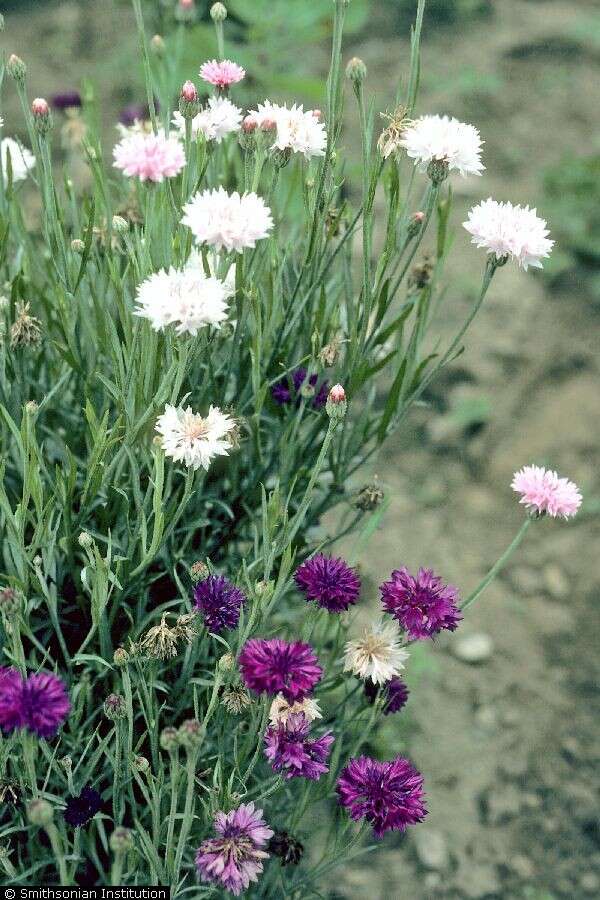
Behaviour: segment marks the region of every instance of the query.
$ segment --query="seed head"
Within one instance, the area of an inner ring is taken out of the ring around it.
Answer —
[[[17,317],[10,330],[10,338],[11,348],[15,349],[20,348],[35,347],[39,345],[41,338],[41,324],[40,320],[29,314],[30,304],[19,302],[16,307]]]
[[[147,758],[142,756],[135,757],[134,764],[136,770],[143,774],[147,773],[150,769],[150,764]]]
[[[370,511],[376,508],[383,500],[385,495],[378,482],[377,476],[375,476],[373,482],[365,484],[357,494],[354,503],[355,507],[364,511]]]
[[[247,707],[251,704],[251,698],[249,692],[241,682],[227,686],[223,691],[221,699],[221,703],[228,712],[238,715]]]
[[[166,614],[164,614],[159,625],[151,627],[140,640],[139,644],[140,650],[149,657],[163,660],[169,658],[175,657],[178,652],[178,642],[181,636],[180,632],[175,628],[171,628],[166,621]]]
[[[71,242],[71,247],[72,251],[80,255],[84,253],[85,249],[85,244],[83,240],[79,239],[73,239]]]

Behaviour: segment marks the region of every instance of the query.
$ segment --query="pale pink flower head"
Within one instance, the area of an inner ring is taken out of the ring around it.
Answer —
[[[185,153],[180,141],[174,137],[167,137],[163,132],[156,134],[132,133],[122,139],[113,149],[114,166],[124,172],[128,177],[137,177],[142,181],[162,182],[164,179],[177,176],[185,166]]]
[[[185,206],[182,223],[191,229],[198,244],[206,243],[218,250],[242,252],[244,248],[254,248],[257,240],[266,238],[273,227],[271,212],[262,199],[254,192],[241,195],[236,192],[230,194],[222,187],[196,193]]]
[[[470,210],[468,220],[462,224],[472,237],[472,243],[491,254],[495,254],[497,260],[512,258],[526,271],[529,267],[542,268],[541,260],[549,256],[555,242],[548,237],[547,222],[538,216],[536,209],[531,209],[527,206],[514,205],[509,202],[498,202],[489,198]]]
[[[524,467],[514,475],[511,486],[513,490],[521,495],[520,503],[533,512],[539,515],[547,514],[552,517],[561,517],[568,519],[576,514],[582,502],[582,497],[577,485],[566,478],[559,476],[557,472],[533,465]]]
[[[234,62],[227,60],[218,61],[215,59],[204,63],[201,67],[199,73],[200,78],[206,82],[220,89],[226,89],[231,85],[242,81],[246,74],[245,69]]]

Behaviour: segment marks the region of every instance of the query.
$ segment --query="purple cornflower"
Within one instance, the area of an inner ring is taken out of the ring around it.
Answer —
[[[303,368],[298,368],[274,384],[271,389],[271,394],[274,401],[280,405],[285,405],[291,402],[299,404],[301,397],[301,390],[303,386],[313,390],[311,405],[316,409],[322,409],[326,404],[329,388],[329,383],[326,379],[318,386],[318,374],[312,374],[308,379],[308,384],[304,385],[307,379],[307,370]]]
[[[370,703],[373,703],[381,690],[384,696],[383,714],[386,716],[400,711],[405,705],[408,699],[409,694],[409,690],[405,683],[398,676],[394,676],[382,686],[376,684],[370,679],[366,680],[364,686],[364,692]]]
[[[458,594],[454,587],[445,584],[432,571],[420,568],[416,577],[412,576],[406,567],[392,571],[391,580],[382,584],[380,590],[384,609],[390,613],[408,633],[411,639],[431,638],[443,629],[454,631],[462,619],[462,615],[457,606]]]
[[[295,580],[298,587],[305,595],[308,600],[314,601],[320,606],[333,613],[345,611],[356,602],[359,596],[361,584],[356,572],[343,559],[326,556],[322,553],[318,553],[300,565],[295,574]]]
[[[249,887],[250,882],[256,882],[263,869],[263,860],[270,855],[263,849],[273,833],[262,817],[262,809],[256,809],[251,801],[228,813],[218,812],[214,819],[214,826],[217,836],[203,841],[196,853],[195,861],[198,873],[204,882],[220,883],[225,889],[237,896]]]
[[[226,629],[231,630],[237,627],[239,620],[241,608],[247,599],[244,593],[223,576],[209,575],[198,583],[194,590],[194,607],[202,614],[204,623],[209,631],[218,633]]]
[[[72,827],[81,827],[88,823],[102,807],[102,800],[101,796],[97,791],[87,785],[81,792],[78,797],[72,797],[68,799],[66,807],[63,813],[65,821]]]
[[[58,110],[66,110],[81,107],[82,103],[81,97],[78,91],[74,90],[57,93],[51,97],[51,105]]]
[[[53,737],[65,720],[70,710],[70,703],[64,683],[59,677],[49,673],[30,674],[26,680],[14,669],[0,670],[0,726],[6,732],[26,728],[39,737],[48,738]]]
[[[279,638],[267,639],[250,639],[244,646],[239,658],[239,666],[244,681],[247,687],[257,693],[265,692],[272,695],[281,692],[288,701],[292,702],[301,698],[311,692],[321,677],[322,670],[310,645],[299,641],[289,643]]]
[[[128,127],[132,126],[139,121],[141,122],[149,120],[150,116],[150,112],[148,104],[139,104],[133,103],[126,106],[122,111],[119,119],[120,123]],[[159,105],[156,97],[154,100],[156,113],[159,111]]]
[[[369,757],[363,756],[351,760],[341,773],[336,788],[341,805],[345,807],[353,820],[366,819],[373,827],[375,836],[379,838],[388,830],[405,830],[407,826],[421,822],[427,814],[424,802],[423,777],[407,759],[399,756],[390,761],[380,762]]]
[[[301,777],[317,781],[328,769],[327,762],[335,737],[329,732],[317,739],[308,739],[310,724],[304,713],[291,714],[287,717],[286,723],[280,722],[275,726],[270,726],[265,733],[265,754],[270,762],[274,771],[281,772],[286,779]]]
[[[0,726],[5,733],[25,727],[25,719],[21,700],[22,696],[23,680],[19,672],[13,668],[0,668]]]

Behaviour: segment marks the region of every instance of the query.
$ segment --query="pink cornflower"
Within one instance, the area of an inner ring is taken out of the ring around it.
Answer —
[[[204,63],[201,67],[199,73],[200,78],[218,88],[225,89],[231,85],[240,82],[246,75],[245,69],[230,60],[224,60],[218,61],[214,59]]]
[[[513,490],[521,495],[520,503],[540,516],[546,514],[552,517],[562,517],[566,519],[574,516],[580,507],[582,500],[581,494],[576,484],[566,478],[559,476],[557,472],[533,465],[524,467],[514,474],[511,486]]]
[[[237,896],[249,887],[250,882],[256,882],[263,869],[263,861],[270,855],[263,849],[274,833],[266,824],[262,817],[262,809],[255,809],[254,803],[249,803],[227,813],[217,812],[213,822],[217,836],[203,841],[197,851],[195,860],[198,873],[204,882],[220,883],[225,889]]]
[[[174,137],[167,137],[164,133],[148,134],[135,132],[125,137],[113,148],[114,166],[124,172],[128,177],[138,177],[142,182],[147,180],[158,183],[162,182],[166,177],[170,178],[178,175],[184,167],[186,162],[184,150],[180,141]]]

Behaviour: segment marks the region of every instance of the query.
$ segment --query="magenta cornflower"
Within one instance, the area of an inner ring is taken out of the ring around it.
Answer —
[[[204,623],[209,631],[218,633],[226,629],[235,629],[238,625],[241,609],[247,598],[243,592],[223,576],[210,575],[198,583],[194,590],[194,606],[202,614]]]
[[[224,89],[233,84],[240,82],[246,75],[245,69],[234,62],[227,60],[218,61],[214,59],[204,63],[201,67],[199,73],[200,78],[218,88]]]
[[[289,643],[279,638],[267,639],[250,639],[244,646],[239,658],[239,667],[246,686],[254,692],[275,695],[280,692],[284,695],[285,699],[291,702],[302,698],[311,692],[322,676],[322,669],[310,645],[299,641]]]
[[[195,861],[198,874],[204,882],[220,883],[225,889],[237,896],[249,887],[251,882],[256,882],[263,869],[263,861],[270,855],[263,849],[274,833],[266,824],[262,817],[263,809],[255,809],[254,803],[247,803],[228,813],[218,812],[214,819],[214,826],[217,836],[203,841],[196,853]]]
[[[373,703],[381,691],[384,697],[383,714],[386,716],[400,711],[405,706],[409,696],[409,690],[405,683],[398,676],[393,676],[390,680],[379,686],[369,679],[365,680],[364,691],[366,696],[370,703]]]
[[[576,484],[566,478],[559,476],[557,472],[533,465],[523,468],[514,474],[511,486],[513,490],[521,495],[520,503],[538,515],[546,514],[552,517],[561,517],[568,519],[576,514],[582,502],[582,496]]]
[[[59,677],[49,673],[40,673],[29,675],[25,680],[15,669],[1,670],[0,679],[0,727],[7,732],[25,728],[40,737],[49,738],[54,736],[67,717],[71,706],[64,683]]]
[[[288,715],[286,720],[268,728],[265,734],[265,754],[275,772],[281,772],[286,779],[301,777],[311,780],[318,780],[320,776],[328,771],[327,763],[335,737],[329,732],[316,739],[309,739],[310,722],[303,713]]]
[[[379,838],[388,830],[404,831],[406,827],[422,821],[427,814],[423,789],[423,777],[407,759],[399,756],[390,761],[380,762],[367,756],[351,759],[341,773],[336,788],[340,802],[348,811],[353,820],[364,819],[373,826],[375,836]]]
[[[408,633],[411,639],[431,638],[444,629],[454,631],[463,617],[457,606],[458,594],[454,587],[445,584],[432,571],[420,568],[416,577],[411,575],[406,567],[392,571],[391,580],[382,584],[380,590],[384,609],[391,614]]]
[[[294,577],[298,587],[305,595],[307,600],[316,602],[320,606],[334,613],[345,611],[358,600],[361,584],[356,572],[343,559],[326,556],[319,552],[302,564],[297,570]]]
[[[164,179],[177,176],[185,166],[185,154],[181,143],[176,137],[167,137],[164,133],[150,134],[135,132],[122,139],[113,149],[114,163],[115,168],[122,170],[128,177],[137,177],[142,181],[150,181],[160,184]]]

